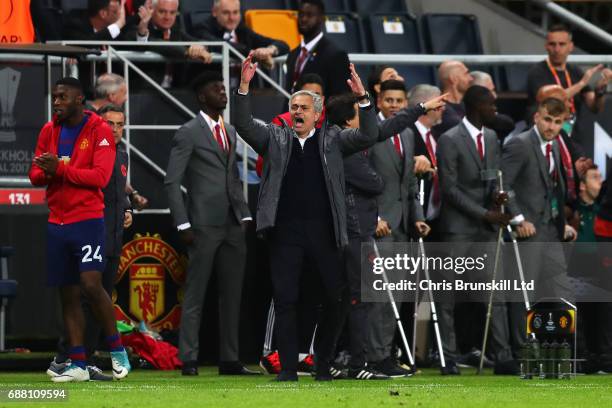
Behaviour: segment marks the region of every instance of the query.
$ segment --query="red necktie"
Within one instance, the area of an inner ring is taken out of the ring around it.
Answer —
[[[426,134],[426,148],[430,159],[433,166],[437,168],[437,161],[434,150],[433,145],[433,139],[432,141],[433,136],[429,130]]]
[[[576,195],[575,182],[572,163],[571,155],[567,146],[565,142],[561,136],[558,136],[557,139],[559,141],[561,157],[562,164],[565,172],[566,178],[566,183],[568,196],[572,202],[576,199]]]
[[[401,145],[399,134],[396,134],[393,138],[393,143],[396,151],[400,157],[401,158],[403,158],[403,154],[402,150]]]
[[[303,69],[303,66],[306,59],[308,55],[308,51],[306,47],[302,47],[295,66],[293,78],[293,82],[295,83],[299,77]]]
[[[215,126],[215,138],[221,149],[225,152],[227,152],[227,147],[225,143],[224,145],[224,140],[219,124],[218,124],[216,125]]]
[[[546,145],[546,155],[547,169],[550,175],[551,174],[552,175],[551,167],[551,163],[552,143],[550,142],[549,141]]]
[[[481,161],[484,160],[484,149],[482,139],[483,136],[480,132],[477,136],[477,145],[478,153],[480,157]]]

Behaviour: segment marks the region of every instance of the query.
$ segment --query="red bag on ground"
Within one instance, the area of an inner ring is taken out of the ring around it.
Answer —
[[[158,341],[147,335],[136,331],[122,336],[122,342],[125,347],[131,347],[135,353],[149,362],[156,368],[162,370],[172,370],[182,367],[182,363],[178,357],[178,349],[169,343],[162,341]]]

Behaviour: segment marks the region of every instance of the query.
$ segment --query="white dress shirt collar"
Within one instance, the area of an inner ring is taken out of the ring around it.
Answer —
[[[324,35],[323,31],[320,32],[322,33],[320,33],[310,41],[307,43],[305,43],[303,38],[302,37],[301,43],[301,47],[305,47],[309,53],[312,53],[312,51]]]
[[[216,126],[219,126],[221,131],[223,144],[225,149],[227,149],[228,140],[228,136],[225,132],[225,127],[220,123],[224,120],[220,115],[217,122],[208,115],[202,111],[200,111],[201,116],[204,118],[209,127],[214,138],[216,138],[215,134],[215,130]]]
[[[534,130],[538,137],[540,142],[540,148],[545,158],[546,158],[546,153],[547,145],[551,144],[551,149],[553,144],[553,143],[552,139],[551,141],[546,141],[541,135],[537,128],[538,127],[534,125]],[[553,155],[549,168],[549,172],[553,171],[555,166],[554,159],[554,155]]]
[[[421,137],[426,144],[427,142],[427,133],[431,131],[432,130],[421,123],[418,119],[415,123],[415,126],[420,134]],[[435,153],[435,151],[437,143],[436,143],[434,138],[432,137],[431,139],[432,143],[432,147]]]
[[[476,128],[467,118],[467,117],[462,118],[462,122],[466,128],[476,147],[478,146],[477,137],[481,133],[483,137],[482,139],[482,143],[483,153],[487,154],[486,153],[485,147],[484,132],[484,126],[480,129]]]
[[[302,138],[298,137],[297,133],[294,134],[294,137],[298,139],[302,148],[303,149],[307,139],[311,138],[315,134],[316,130],[316,128],[313,128],[305,138]]]

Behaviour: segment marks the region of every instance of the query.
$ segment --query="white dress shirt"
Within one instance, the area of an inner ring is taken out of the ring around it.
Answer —
[[[476,147],[477,152],[478,150],[478,146],[477,137],[480,133],[482,136],[482,141],[483,157],[487,156],[486,155],[485,143],[484,136],[484,127],[480,129],[476,128],[472,123],[468,121],[466,116],[462,119],[462,123],[464,124],[468,131]]]

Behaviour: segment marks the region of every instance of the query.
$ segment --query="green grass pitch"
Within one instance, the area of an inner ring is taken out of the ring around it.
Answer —
[[[202,367],[198,377],[182,377],[179,371],[169,372],[136,370],[125,380],[110,382],[96,382],[61,384],[53,384],[44,373],[0,373],[0,390],[33,388],[44,389],[60,388],[68,391],[68,399],[64,402],[9,402],[4,391],[0,400],[0,407],[14,408],[31,407],[44,407],[59,408],[64,406],[89,408],[100,407],[110,408],[207,407],[276,407],[283,408],[356,407],[360,408],[373,407],[453,407],[532,407],[612,407],[612,376],[606,375],[579,376],[571,380],[521,380],[515,377],[493,375],[489,373],[477,377],[474,369],[464,369],[461,376],[441,377],[436,370],[426,370],[411,378],[377,381],[340,380],[329,383],[314,382],[311,377],[301,377],[297,384],[275,383],[272,376],[250,377],[238,377],[218,376],[214,367]]]

